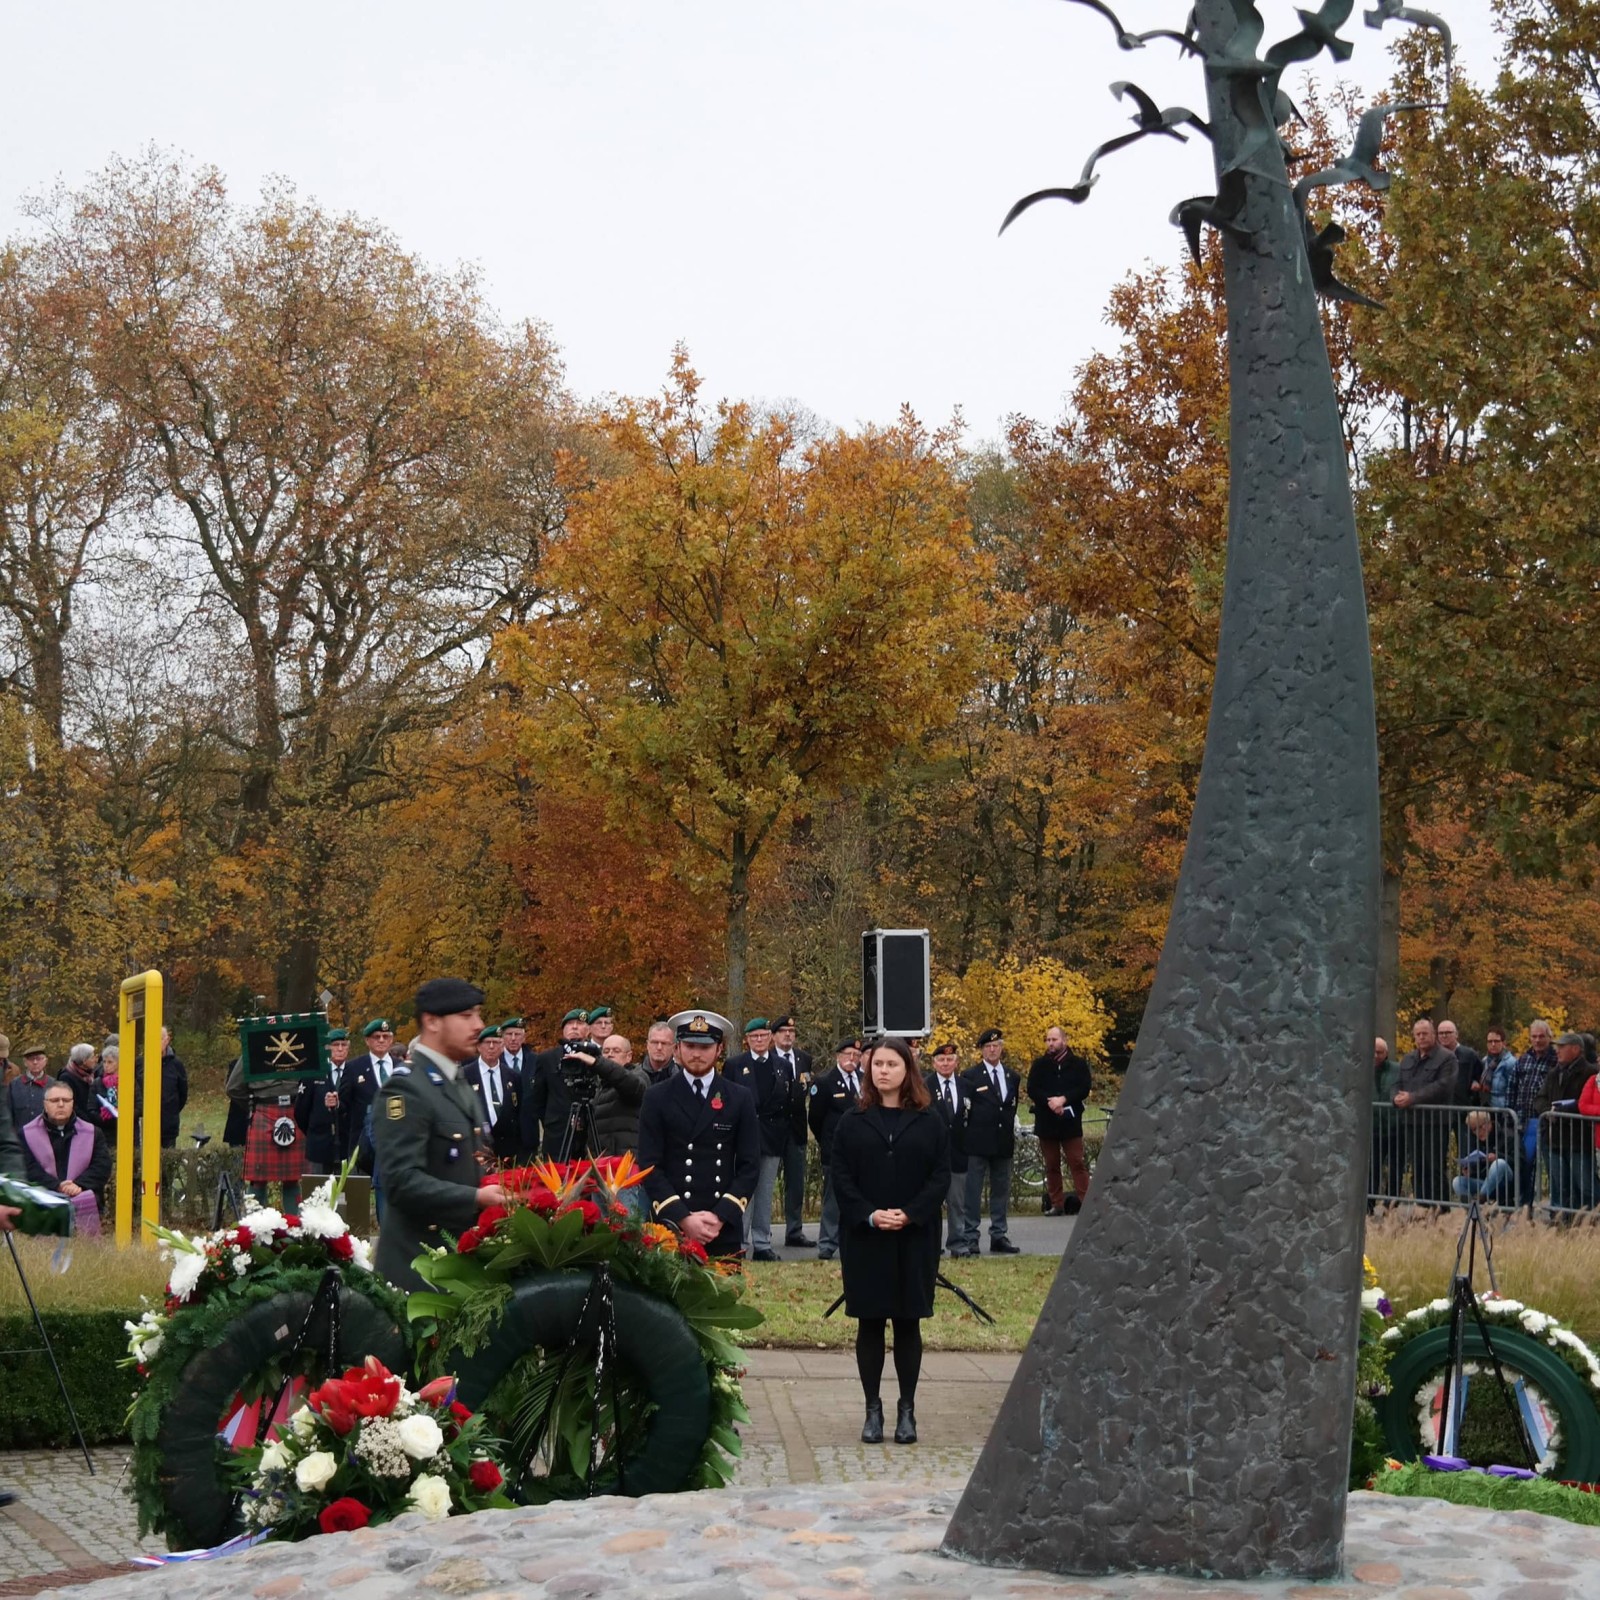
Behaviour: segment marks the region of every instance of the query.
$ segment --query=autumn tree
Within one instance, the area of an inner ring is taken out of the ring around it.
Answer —
[[[369,222],[329,215],[280,186],[248,212],[230,203],[219,175],[152,156],[137,164],[116,163],[79,193],[57,196],[45,213],[53,269],[70,284],[88,332],[88,371],[140,442],[157,514],[145,528],[196,610],[195,645],[211,627],[218,643],[206,665],[220,698],[210,737],[232,783],[210,817],[224,853],[241,861],[270,947],[280,1004],[308,1004],[318,984],[324,887],[346,820],[402,790],[392,758],[399,736],[448,723],[483,681],[490,635],[534,603],[542,543],[559,518],[551,471],[559,373],[546,337],[533,327],[506,334],[492,323],[469,277],[431,271]]]
[[[802,440],[792,418],[736,403],[702,406],[698,379],[680,350],[662,396],[615,407],[602,424],[620,471],[579,492],[542,568],[551,608],[509,635],[502,653],[503,672],[529,692],[530,747],[542,761],[575,763],[612,819],[665,819],[680,844],[686,896],[715,892],[725,913],[727,1004],[736,1015],[744,1010],[752,870],[777,829],[850,781],[870,779],[893,752],[951,714],[972,679],[976,563],[951,466],[952,439],[924,431],[908,414],[893,426]]]

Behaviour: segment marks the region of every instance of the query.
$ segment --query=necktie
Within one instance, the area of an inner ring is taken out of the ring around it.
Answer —
[[[386,1082],[388,1074],[388,1065],[387,1058],[380,1058],[374,1065],[374,1069],[377,1087],[381,1088]]]
[[[948,1107],[954,1110],[954,1101],[952,1088],[950,1080],[948,1078],[943,1081],[944,1100]]]
[[[996,1066],[991,1068],[991,1078],[995,1088],[1004,1098],[1004,1082],[1000,1068]]]
[[[489,1068],[486,1074],[487,1091],[486,1098],[490,1125],[493,1126],[497,1119],[497,1113],[500,1102],[500,1093],[497,1068]]]
[[[702,1100],[706,1099],[705,1088],[703,1082],[700,1078],[696,1077],[691,1080],[697,1096]]]
[[[852,1097],[859,1097],[859,1090],[856,1075],[853,1073],[847,1075],[847,1080]]]

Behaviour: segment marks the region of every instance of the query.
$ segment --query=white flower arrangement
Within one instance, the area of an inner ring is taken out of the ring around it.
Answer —
[[[451,1504],[451,1487],[443,1478],[430,1474],[423,1474],[412,1484],[408,1498],[412,1505],[430,1520],[439,1520],[449,1516]]]

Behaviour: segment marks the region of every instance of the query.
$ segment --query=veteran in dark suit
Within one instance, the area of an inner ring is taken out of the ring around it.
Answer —
[[[498,1183],[481,1183],[487,1151],[479,1135],[481,1107],[477,1092],[464,1076],[464,1064],[474,1057],[481,1028],[483,992],[460,979],[442,978],[423,983],[416,996],[418,1035],[412,1046],[409,1065],[390,1076],[373,1105],[373,1128],[376,1160],[386,1198],[375,1261],[376,1271],[398,1287],[409,1292],[427,1287],[411,1265],[424,1248],[443,1244],[443,1232],[458,1235],[474,1224],[481,1208],[505,1203]]]
[[[348,1130],[344,1119],[345,1111],[340,1092],[349,1050],[348,1031],[340,1027],[327,1033],[328,1070],[321,1078],[303,1080],[295,1099],[294,1114],[296,1122],[306,1137],[306,1171],[328,1175],[337,1172],[348,1152]]]
[[[520,1077],[504,1063],[502,1030],[498,1027],[486,1027],[479,1036],[475,1060],[467,1064],[465,1076],[480,1096],[483,1128],[495,1158],[507,1162],[517,1162],[522,1154],[521,1104],[522,1090]]]
[[[1008,1211],[1012,1161],[1015,1146],[1016,1119],[1021,1083],[1019,1075],[1003,1064],[1004,1038],[999,1028],[988,1028],[977,1037],[981,1060],[961,1076],[970,1097],[965,1143],[968,1165],[966,1195],[966,1253],[977,1254],[983,1187],[988,1181],[990,1205],[990,1253],[1010,1254],[1021,1253],[1008,1237]]]
[[[748,1088],[754,1098],[762,1143],[759,1180],[746,1220],[746,1243],[755,1262],[776,1262],[771,1239],[771,1216],[778,1175],[784,1173],[787,1243],[798,1247],[809,1244],[801,1228],[805,1163],[807,1085],[800,1080],[798,1064],[792,1056],[786,1060],[774,1049],[774,1031],[768,1019],[759,1016],[745,1023],[746,1050],[726,1061],[724,1078]]]
[[[823,1191],[818,1246],[818,1260],[832,1259],[838,1254],[840,1221],[838,1203],[832,1180],[831,1161],[833,1136],[843,1116],[857,1105],[860,1091],[861,1041],[848,1036],[837,1044],[835,1065],[812,1079],[808,1093],[808,1119],[810,1130],[819,1147],[823,1173]]]
[[[647,1090],[641,1105],[638,1152],[639,1165],[652,1169],[644,1184],[654,1221],[674,1227],[716,1257],[742,1254],[744,1217],[760,1175],[761,1138],[754,1098],[742,1085],[729,1082],[714,1071],[718,1052],[731,1025],[714,1013],[688,1010],[672,1018],[681,1073]]]
[[[401,1063],[392,1053],[395,1037],[392,1025],[388,1019],[374,1019],[363,1030],[366,1047],[363,1053],[348,1061],[341,1075],[340,1091],[341,1101],[340,1117],[345,1136],[344,1156],[355,1153],[361,1140],[369,1109],[392,1074]]]
[[[977,1253],[966,1242],[966,1190],[968,1163],[966,1151],[966,1131],[971,1109],[970,1096],[958,1073],[959,1053],[955,1042],[946,1041],[939,1045],[933,1055],[934,1069],[924,1075],[934,1108],[944,1123],[948,1137],[950,1179],[945,1199],[947,1222],[945,1248],[953,1258]]]

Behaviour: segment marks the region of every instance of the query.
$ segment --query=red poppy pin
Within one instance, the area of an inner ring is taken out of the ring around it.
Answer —
[[[719,1093],[710,1100],[710,1107],[717,1112],[723,1109],[723,1101]]]

